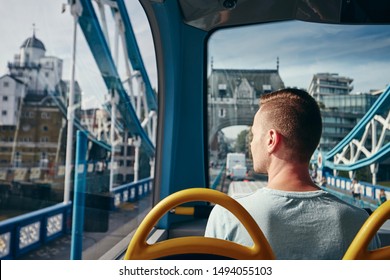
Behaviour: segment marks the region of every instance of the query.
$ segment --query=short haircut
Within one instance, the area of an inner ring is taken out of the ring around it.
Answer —
[[[261,96],[260,103],[262,110],[266,115],[267,124],[266,125],[267,129],[274,128],[285,138],[284,144],[295,154],[298,161],[308,161],[317,147],[319,143],[322,131],[322,122],[320,110],[318,105],[314,98],[305,91],[299,89],[287,88],[270,93]]]

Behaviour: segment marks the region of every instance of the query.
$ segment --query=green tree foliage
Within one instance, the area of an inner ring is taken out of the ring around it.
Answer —
[[[247,153],[247,142],[248,130],[243,130],[238,134],[235,146],[235,151],[241,153]]]

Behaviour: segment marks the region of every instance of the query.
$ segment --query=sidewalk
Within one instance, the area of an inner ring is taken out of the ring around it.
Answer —
[[[352,193],[350,191],[328,185],[327,184],[325,188],[327,189],[327,190],[339,193],[342,197],[339,198],[341,198],[345,201],[351,204],[361,208],[369,208],[374,211],[377,207],[377,202],[376,200],[366,196],[361,195],[361,200],[352,197]]]

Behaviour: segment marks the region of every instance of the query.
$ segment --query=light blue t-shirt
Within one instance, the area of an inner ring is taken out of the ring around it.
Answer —
[[[266,188],[262,188],[251,194],[236,199],[252,216],[258,224],[272,247],[277,259],[341,259],[368,216],[365,210],[352,206],[323,190],[307,192],[288,192]],[[205,236],[218,238],[233,241],[248,246],[253,246],[253,241],[239,220],[227,210],[217,205],[210,214],[206,229]],[[377,236],[370,245],[370,249],[375,249],[379,247],[379,240]]]

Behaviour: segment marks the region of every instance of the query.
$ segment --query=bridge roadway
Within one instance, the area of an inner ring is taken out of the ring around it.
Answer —
[[[265,181],[251,181],[247,182],[239,181],[233,181],[232,183],[231,181],[228,191],[228,195],[234,197],[239,197],[244,196],[250,194],[254,192],[260,188],[264,188],[267,184],[267,182]]]
[[[131,238],[129,235],[138,225],[150,210],[152,203],[152,195],[150,194],[138,201],[133,203],[125,203],[117,210],[109,212],[109,228],[107,232],[83,232],[83,249],[82,258],[85,260],[95,260],[99,259],[112,249],[114,245],[119,244],[125,249]],[[71,235],[69,233],[39,248],[17,258],[20,260],[70,260],[71,240]]]

